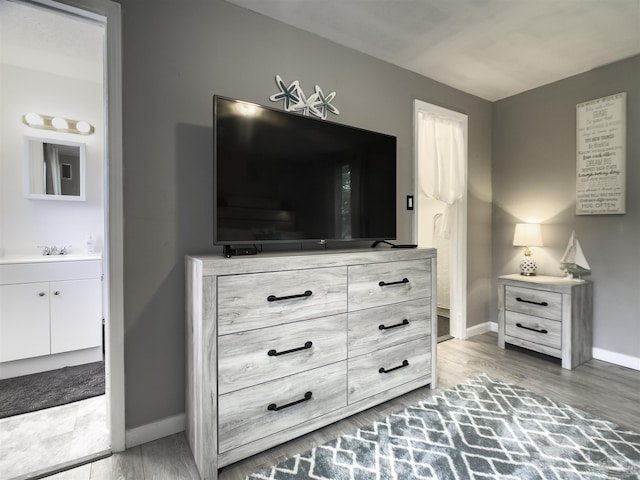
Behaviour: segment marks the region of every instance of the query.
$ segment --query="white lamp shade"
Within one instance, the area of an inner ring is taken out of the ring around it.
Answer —
[[[533,246],[542,246],[541,228],[540,224],[518,223],[516,225],[513,243],[514,246],[524,246],[528,247]]]

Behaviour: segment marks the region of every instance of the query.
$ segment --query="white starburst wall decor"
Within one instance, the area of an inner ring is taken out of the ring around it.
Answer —
[[[284,105],[284,110],[288,112],[301,112],[306,116],[312,115],[326,120],[328,112],[339,115],[339,110],[331,103],[336,96],[336,92],[330,92],[326,96],[318,85],[315,86],[315,92],[308,97],[304,93],[297,79],[288,85],[283,81],[279,74],[275,76],[276,81],[279,91],[269,97],[271,101],[277,102],[282,100]]]

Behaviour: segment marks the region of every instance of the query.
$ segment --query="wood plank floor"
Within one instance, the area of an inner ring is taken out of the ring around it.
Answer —
[[[563,370],[557,361],[515,348],[498,349],[496,333],[487,333],[464,341],[455,339],[438,344],[438,359],[439,385],[437,390],[420,389],[356,415],[222,469],[219,476],[221,480],[243,479],[247,475],[259,469],[276,463],[291,455],[303,451],[414,403],[418,400],[460,383],[483,372],[494,378],[517,384],[530,390],[581,409],[640,433],[640,372],[600,361],[592,360],[572,371]],[[123,453],[49,477],[53,480],[173,480],[182,479],[197,480],[199,477],[184,435],[178,434],[130,449]]]

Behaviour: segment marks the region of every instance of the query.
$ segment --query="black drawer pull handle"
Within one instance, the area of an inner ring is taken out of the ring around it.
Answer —
[[[269,356],[278,356],[295,352],[310,348],[312,347],[312,343],[311,341],[307,341],[302,347],[292,349],[284,351],[278,352],[274,349],[269,350],[268,353]]]
[[[544,306],[548,306],[548,303],[543,301],[544,302],[539,302],[523,299],[520,297],[516,297],[516,300],[519,302],[527,303],[537,305]]]
[[[298,404],[309,400],[312,398],[312,393],[313,392],[309,391],[304,394],[304,398],[281,406],[277,406],[274,402],[267,407],[269,411],[279,411],[281,410]]]
[[[386,326],[383,324],[379,325],[379,330],[383,330],[390,329],[402,326],[409,325],[409,320],[407,319],[405,319],[400,323],[388,326]]]
[[[293,295],[278,297],[274,295],[271,295],[267,297],[267,301],[272,302],[276,301],[292,299],[297,298],[308,297],[312,295],[312,291],[308,290],[305,291],[305,292],[301,294]]]
[[[537,329],[529,327],[523,326],[522,324],[518,323],[516,323],[516,325],[519,329],[520,328],[532,331],[539,333],[547,334],[549,332],[545,329]]]
[[[388,282],[380,281],[379,284],[380,287],[387,286],[389,286],[399,284],[409,283],[409,281],[407,278],[403,278],[402,280],[394,282]]]
[[[409,366],[409,364],[408,360],[403,360],[402,364],[398,366],[387,370],[383,367],[379,369],[379,373],[389,373],[395,370]]]

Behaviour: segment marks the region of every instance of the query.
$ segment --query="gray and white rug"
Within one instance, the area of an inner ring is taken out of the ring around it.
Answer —
[[[293,457],[279,464],[248,476],[247,480],[283,480],[306,479],[355,480],[472,479],[555,480],[640,479],[640,433],[628,431],[610,422],[536,394],[518,386],[491,379],[484,374],[363,428]]]

